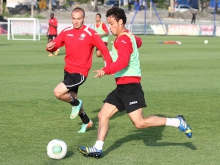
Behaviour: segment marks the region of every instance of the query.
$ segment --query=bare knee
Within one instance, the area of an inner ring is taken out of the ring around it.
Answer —
[[[98,119],[100,120],[104,120],[106,118],[104,114],[101,112],[99,112],[98,115]]]
[[[61,99],[62,94],[58,91],[59,90],[54,89],[54,94],[57,99]]]
[[[150,127],[148,124],[143,121],[139,121],[137,122],[133,122],[134,126],[138,129],[141,129]]]

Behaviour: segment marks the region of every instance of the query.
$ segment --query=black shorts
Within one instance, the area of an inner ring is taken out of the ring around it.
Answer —
[[[80,85],[81,85],[85,82],[87,77],[84,76],[78,73],[69,73],[65,71],[64,72],[64,80],[63,82],[69,91],[72,91],[76,93],[76,94],[78,93],[78,89]]]
[[[108,43],[109,42],[104,42],[107,47]],[[97,51],[100,49],[96,48],[96,52]]]
[[[117,85],[117,88],[111,92],[103,102],[105,103],[109,103],[110,104],[115,105],[120,112],[126,110],[127,114],[128,113],[132,112],[140,108],[146,107],[147,106],[145,102],[144,93],[142,89],[141,84],[124,84],[122,85]]]
[[[52,40],[56,38],[58,36],[56,35],[48,35],[48,39],[51,39]]]

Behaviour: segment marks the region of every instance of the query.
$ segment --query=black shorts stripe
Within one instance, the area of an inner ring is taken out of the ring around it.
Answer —
[[[72,92],[78,93],[78,89],[80,85],[81,85],[85,82],[87,77],[85,77],[85,76],[78,73],[69,73],[65,71],[64,72],[64,78],[63,82],[69,91],[74,91]]]

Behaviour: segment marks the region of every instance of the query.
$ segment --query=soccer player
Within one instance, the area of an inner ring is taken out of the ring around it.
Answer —
[[[83,123],[78,133],[82,133],[86,132],[86,129],[90,127],[93,123],[86,114],[82,105],[82,100],[78,99],[77,96],[79,86],[85,82],[92,63],[93,48],[95,47],[99,48],[102,53],[104,58],[108,66],[112,61],[109,52],[106,46],[103,42],[98,34],[92,29],[84,25],[85,13],[83,9],[79,7],[77,7],[72,10],[71,17],[73,26],[65,28],[54,40],[47,44],[47,50],[51,52],[56,51],[59,47],[64,46],[66,51],[64,73],[64,80],[56,86],[54,90],[54,94],[56,98],[69,103],[72,105],[72,111],[70,117],[72,120],[79,114],[80,117]]]
[[[143,107],[147,107],[146,106],[144,95],[141,84],[140,85],[141,77],[141,73],[138,48],[141,46],[142,42],[140,38],[136,37],[125,28],[126,18],[127,20],[124,10],[117,7],[113,7],[107,11],[106,15],[110,30],[112,34],[116,36],[116,38],[112,47],[112,55],[113,62],[102,69],[92,71],[96,73],[95,77],[101,77],[107,74],[114,74],[115,79],[117,86],[112,92],[108,94],[107,98],[104,100],[104,104],[99,113],[98,112],[99,123],[97,139],[94,146],[90,147],[79,146],[78,149],[83,155],[99,158],[102,155],[103,145],[108,132],[109,120],[115,113],[119,112],[126,111],[130,119],[136,128],[140,129],[159,126],[172,126],[178,128],[187,135],[187,137],[191,138],[192,134],[190,126],[186,122],[182,115],[175,118],[169,118],[154,116],[143,117]]]
[[[95,31],[97,32],[102,39],[103,41],[106,45],[107,47],[108,43],[108,38],[109,32],[107,26],[106,27],[105,23],[101,22],[101,14],[97,13],[96,16],[96,22],[94,26]],[[98,57],[102,57],[101,51],[97,48],[96,49],[96,56]],[[104,63],[105,65],[105,60]]]
[[[50,23],[48,23],[49,27],[48,25],[48,30],[46,34],[47,34],[48,39],[48,43],[50,42],[57,37],[57,28],[58,22],[56,18],[54,17],[54,13],[51,13],[50,16],[50,18],[48,22]],[[58,49],[53,53],[52,51],[48,56],[52,57],[50,56],[58,55],[59,49]]]

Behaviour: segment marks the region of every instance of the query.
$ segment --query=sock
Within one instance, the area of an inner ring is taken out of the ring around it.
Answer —
[[[180,120],[176,118],[167,118],[166,125],[166,126],[170,126],[179,127],[180,123]]]
[[[106,65],[106,61],[104,61],[104,68]]]
[[[84,110],[80,115],[79,113],[79,115],[81,119],[84,124],[88,124],[90,120],[86,113],[85,112]]]
[[[92,146],[99,150],[102,150],[104,143],[103,141],[97,140],[94,146]]]
[[[78,106],[79,104],[79,100],[73,98],[71,94],[70,93],[71,101],[69,103],[73,106]]]

